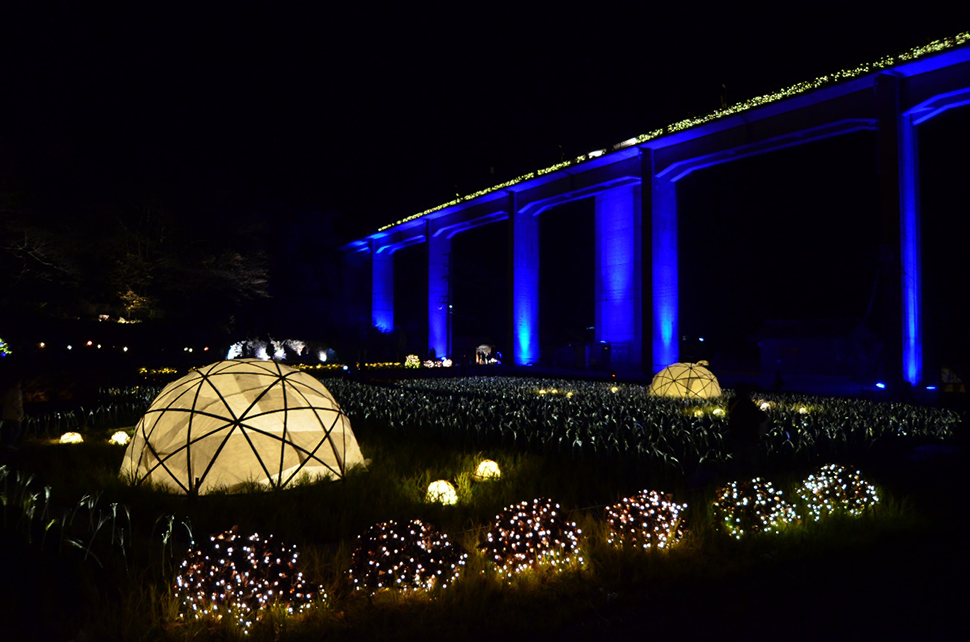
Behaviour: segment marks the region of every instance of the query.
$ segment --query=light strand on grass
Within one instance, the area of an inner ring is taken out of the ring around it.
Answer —
[[[548,568],[557,571],[584,563],[579,547],[579,537],[581,531],[574,522],[567,521],[559,505],[547,498],[539,498],[530,502],[526,501],[507,507],[496,516],[491,531],[487,533],[485,542],[481,547],[486,557],[492,561],[500,574],[511,576],[530,569]]]
[[[432,526],[420,520],[412,520],[406,523],[391,521],[374,525],[357,537],[352,555],[348,576],[357,590],[366,590],[373,593],[383,589],[394,589],[406,592],[418,590],[429,591],[435,587],[446,588],[456,580],[465,565],[468,555],[449,543],[447,535],[439,532]]]
[[[286,546],[273,541],[271,535],[264,538],[255,533],[247,537],[238,536],[235,528],[220,534],[211,536],[208,542],[191,547],[175,581],[175,594],[180,603],[180,618],[232,618],[247,633],[261,612],[274,604],[282,605],[290,614],[304,611],[320,592],[308,584],[297,567],[298,553],[295,546]]]
[[[816,521],[831,514],[839,513],[857,516],[880,501],[875,487],[864,479],[859,471],[850,471],[839,464],[827,464],[806,478],[795,492],[805,504],[810,518]]]
[[[655,491],[644,490],[633,496],[624,498],[619,502],[606,508],[606,518],[609,529],[608,543],[615,546],[631,545],[648,549],[654,547],[664,549],[675,543],[683,536],[682,516],[688,505],[674,503],[669,496],[665,496]]]
[[[730,535],[739,540],[746,535],[762,532],[767,533],[775,533],[782,526],[795,520],[797,516],[792,505],[786,502],[780,490],[775,490],[769,481],[757,478],[746,481],[733,481],[718,490],[713,507],[715,522]]]

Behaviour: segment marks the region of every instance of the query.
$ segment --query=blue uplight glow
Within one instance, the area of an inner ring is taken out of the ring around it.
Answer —
[[[653,181],[651,213],[652,231],[652,287],[653,309],[652,367],[654,373],[671,364],[678,361],[678,281],[677,205],[675,183],[654,177]]]
[[[539,355],[538,332],[539,298],[539,218],[526,213],[514,212],[512,222],[514,227],[513,240],[513,342],[513,358],[516,365],[527,365],[537,363]]]
[[[937,390],[937,386],[933,385],[928,385],[927,387],[926,385],[926,390],[931,391],[933,391]]]
[[[639,367],[641,360],[640,330],[639,326],[640,298],[637,275],[639,271],[638,248],[640,221],[640,189],[626,185],[596,197],[595,234],[596,279],[595,284],[596,323],[595,328],[597,342],[612,344],[615,363]]]
[[[882,382],[879,382],[875,384],[876,387],[880,389],[886,389],[886,384]]]
[[[391,332],[394,328],[394,302],[393,256],[390,248],[384,247],[374,251],[372,255],[373,262],[372,279],[372,325],[383,332]]]
[[[916,140],[916,133],[910,116],[901,116],[898,123],[899,143],[899,172],[901,255],[903,270],[902,278],[903,318],[903,378],[912,385],[918,385],[922,377],[923,358],[922,327],[920,237]]]

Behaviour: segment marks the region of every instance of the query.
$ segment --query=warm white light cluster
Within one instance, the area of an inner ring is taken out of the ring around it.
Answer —
[[[606,518],[609,529],[608,543],[616,546],[631,545],[648,549],[653,547],[666,548],[675,543],[683,536],[682,516],[688,505],[674,503],[669,495],[664,496],[654,491],[643,490],[636,495],[624,498],[619,502],[606,508]]]
[[[109,443],[116,445],[124,446],[128,444],[130,440],[130,436],[126,432],[122,431],[115,431],[109,439]]]
[[[719,489],[713,507],[715,523],[720,525],[727,533],[738,539],[748,534],[777,532],[782,525],[794,521],[797,517],[793,506],[785,501],[780,490],[775,490],[769,481],[757,477],[748,481],[740,482],[734,481]]]
[[[83,442],[83,438],[81,434],[77,432],[67,432],[62,434],[59,441],[63,444],[75,444]]]
[[[412,520],[406,523],[391,521],[372,526],[356,539],[348,575],[356,589],[374,592],[382,589],[415,590],[430,590],[436,587],[445,588],[456,580],[468,557],[449,542],[446,534],[439,533],[434,527],[419,520]]]
[[[404,365],[405,368],[421,368],[421,363],[420,359],[417,355],[411,354],[406,357]]]
[[[443,209],[469,201],[484,195],[503,190],[526,181],[564,169],[601,156],[607,153],[650,141],[665,135],[682,131],[720,119],[816,90],[823,87],[914,60],[960,46],[970,41],[970,32],[964,32],[952,37],[934,41],[926,45],[914,48],[895,56],[885,56],[871,63],[865,63],[806,81],[766,94],[751,98],[700,117],[687,118],[619,143],[607,149],[594,151],[517,177],[499,184],[464,195],[382,227],[377,231],[383,231]]]
[[[841,513],[857,516],[870,507],[878,503],[879,498],[875,487],[863,479],[859,471],[850,471],[839,464],[827,464],[806,478],[796,492],[798,496],[805,504],[809,517],[816,521],[832,513]]]
[[[473,480],[478,481],[490,481],[499,479],[501,476],[501,471],[499,466],[494,460],[482,460],[477,467],[475,472],[472,476]]]
[[[584,561],[579,549],[579,538],[581,531],[574,522],[569,521],[563,516],[560,506],[549,499],[539,498],[530,502],[526,501],[507,507],[495,517],[493,526],[481,548],[488,559],[494,563],[499,573],[510,576],[530,569],[549,568],[560,571],[569,566],[581,565]]]
[[[286,546],[273,541],[271,535],[264,539],[255,533],[247,537],[241,536],[233,529],[211,537],[208,542],[192,547],[181,566],[175,582],[175,594],[180,604],[180,616],[188,618],[231,618],[246,630],[255,622],[260,612],[275,604],[283,605],[289,613],[300,612],[307,608],[316,597],[317,590],[309,585],[297,569],[298,554],[295,546]]]
[[[431,483],[428,488],[425,501],[429,503],[439,503],[445,505],[453,505],[457,503],[458,499],[457,493],[455,488],[448,480],[438,480]]]

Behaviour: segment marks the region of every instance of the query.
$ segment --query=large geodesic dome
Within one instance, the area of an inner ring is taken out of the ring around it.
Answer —
[[[218,362],[198,369],[163,388],[136,427],[135,434],[127,448],[120,473],[135,483],[151,482],[175,492],[204,494],[216,489],[233,489],[252,481],[273,488],[283,488],[303,476],[341,479],[349,469],[364,461],[348,419],[325,386],[302,371],[271,361],[247,359]]]
[[[664,368],[654,376],[648,391],[653,395],[678,398],[706,398],[717,397],[721,395],[721,388],[714,374],[706,367],[708,362],[703,361],[696,363],[674,363]]]

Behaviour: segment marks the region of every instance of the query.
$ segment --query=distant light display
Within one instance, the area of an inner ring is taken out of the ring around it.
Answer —
[[[795,492],[807,507],[808,517],[816,521],[828,515],[840,513],[857,516],[880,501],[875,487],[863,479],[859,471],[850,471],[839,464],[827,464],[806,478]]]
[[[450,543],[446,534],[439,533],[433,526],[419,520],[412,520],[406,523],[391,521],[372,526],[356,539],[348,575],[355,588],[373,593],[383,589],[394,589],[403,591],[430,590],[436,587],[446,588],[457,579],[469,556]]]
[[[486,537],[486,541],[481,547],[486,557],[494,563],[500,574],[511,576],[530,569],[548,568],[558,571],[584,562],[579,547],[580,530],[575,523],[567,520],[558,504],[549,499],[539,498],[531,502],[527,501],[507,507],[496,516],[491,530]]]
[[[796,516],[793,506],[785,501],[781,490],[775,490],[770,482],[759,478],[755,478],[748,481],[739,482],[735,481],[719,489],[713,507],[715,522],[729,534],[738,539],[746,535],[762,532],[767,533],[777,532],[780,527],[795,520]]]
[[[75,444],[83,442],[83,438],[81,434],[77,432],[67,432],[62,434],[59,440],[61,444]]]
[[[431,483],[428,488],[425,501],[429,503],[439,503],[445,505],[453,505],[457,503],[458,499],[456,490],[452,484],[446,480],[438,480]]]
[[[252,626],[261,611],[275,604],[281,605],[290,613],[303,612],[321,593],[305,580],[302,573],[297,570],[298,554],[296,546],[286,546],[272,540],[272,536],[262,537],[255,533],[246,537],[240,535],[233,529],[211,537],[207,542],[191,547],[176,577],[174,589],[180,605],[179,616],[185,618],[231,618],[246,630]]]
[[[682,517],[688,505],[674,503],[669,496],[662,495],[655,491],[643,491],[606,508],[606,518],[609,529],[608,543],[616,546],[631,545],[644,548],[666,548],[675,543],[683,536]]]
[[[404,364],[404,368],[420,368],[422,364],[420,359],[417,355],[411,354],[406,357]]]

